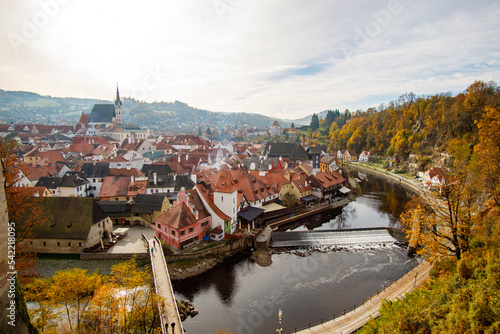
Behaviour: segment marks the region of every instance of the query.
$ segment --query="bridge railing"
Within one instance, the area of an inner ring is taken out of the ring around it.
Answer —
[[[153,276],[153,280],[155,287],[155,292],[158,297],[158,292],[156,278],[156,273],[154,265],[150,247],[149,246],[149,241],[146,236],[143,233],[142,236],[145,241],[147,246],[147,250],[149,255],[151,268]],[[165,333],[165,324],[163,320],[162,313],[163,312],[162,308],[158,302],[158,309],[162,333]]]
[[[155,239],[157,243],[158,243],[160,247],[160,251],[163,263],[164,268],[165,268],[169,285],[174,304],[179,325],[181,333],[184,333],[184,330],[182,326],[182,322],[180,316],[177,305],[170,277],[165,259],[164,252],[161,244],[161,240],[155,235]]]

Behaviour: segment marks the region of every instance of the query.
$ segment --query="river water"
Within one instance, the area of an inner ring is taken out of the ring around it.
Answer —
[[[275,333],[278,326],[278,310],[282,309],[282,328],[286,334],[329,320],[361,304],[364,300],[406,273],[418,264],[418,259],[409,259],[404,249],[394,245],[367,246],[360,246],[341,251],[310,251],[305,257],[290,253],[273,254],[271,266],[262,267],[251,260],[249,255],[241,254],[228,259],[213,269],[201,275],[172,283],[177,299],[188,299],[200,313],[196,317],[186,319],[182,324],[189,334],[201,333],[214,334],[221,328],[242,334],[257,333]],[[399,227],[398,218],[410,196],[400,185],[374,177],[355,174],[354,176],[364,180],[360,184],[361,194],[356,200],[342,209],[312,218],[300,226],[287,226],[295,231],[306,230],[344,229],[370,227]],[[58,270],[76,267],[87,269],[91,272],[97,269],[104,274],[109,273],[111,266],[122,261],[117,260],[97,261],[84,261],[67,258],[63,260],[41,259],[39,268],[43,277],[51,276]]]
[[[178,298],[189,300],[201,312],[196,317],[187,319],[183,324],[187,333],[217,333],[219,328],[235,331],[239,334],[256,333],[275,333],[278,326],[278,311],[282,310],[282,328],[286,334],[329,320],[359,305],[367,298],[402,276],[418,264],[418,259],[409,259],[404,249],[394,245],[382,245],[366,247],[360,246],[341,251],[311,251],[304,257],[290,253],[272,254],[272,265],[263,268],[251,260],[249,256],[241,255],[228,259],[212,270],[196,277],[174,282],[174,289]],[[361,194],[356,200],[342,209],[324,216],[309,220],[302,226],[292,226],[294,231],[378,227],[399,227],[398,219],[411,195],[397,184],[373,177],[355,174],[364,181],[360,182]]]

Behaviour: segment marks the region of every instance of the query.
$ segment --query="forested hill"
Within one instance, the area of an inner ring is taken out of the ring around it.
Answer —
[[[453,143],[469,143],[471,148],[478,142],[478,123],[488,109],[493,108],[500,113],[500,89],[494,82],[487,83],[479,81],[469,86],[464,92],[455,96],[448,94],[441,94],[425,97],[417,97],[411,93],[402,95],[398,100],[390,103],[379,110],[371,108],[364,112],[352,113],[349,121],[343,126],[334,122],[330,128],[330,150],[350,148],[359,153],[365,149],[381,155],[391,155],[395,154],[404,161],[411,153],[431,156],[435,151],[444,151]]]
[[[200,126],[204,131],[208,128],[219,131],[223,128],[252,127],[268,129],[276,119],[264,115],[244,113],[216,112],[196,108],[180,101],[170,102],[158,102],[148,103],[128,98],[123,98],[123,110],[125,122],[149,127],[155,130],[176,133],[197,130]],[[56,124],[65,124],[72,125],[79,121],[81,113],[90,113],[95,103],[114,103],[110,100],[106,101],[93,99],[69,98],[64,98],[45,96],[29,92],[0,90],[0,122]],[[279,119],[281,126],[288,127],[292,121]]]

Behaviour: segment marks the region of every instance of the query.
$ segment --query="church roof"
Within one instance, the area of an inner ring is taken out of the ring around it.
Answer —
[[[116,117],[115,109],[115,105],[113,104],[95,104],[89,117],[88,123],[111,123],[114,117]]]

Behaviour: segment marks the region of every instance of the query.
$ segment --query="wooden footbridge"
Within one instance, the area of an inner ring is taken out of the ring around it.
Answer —
[[[149,241],[143,234],[143,237],[146,241],[150,258],[156,294],[162,298],[162,304],[158,306],[162,330],[162,334],[183,334],[184,332],[180,318],[170,278],[164,256],[164,253],[159,239],[155,237]]]

